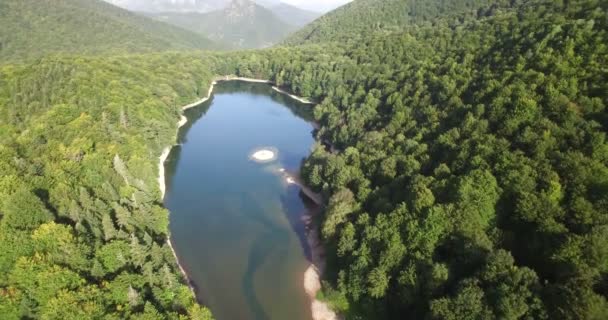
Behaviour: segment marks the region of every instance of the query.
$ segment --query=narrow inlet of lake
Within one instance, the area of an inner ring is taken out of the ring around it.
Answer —
[[[211,99],[199,106],[185,111],[190,122],[180,130],[179,145],[174,148],[165,164],[167,189],[165,204],[170,211],[170,227],[172,241],[180,262],[195,287],[199,300],[210,308],[217,320],[311,320],[310,301],[303,288],[304,273],[309,265],[309,252],[302,218],[307,209],[307,203],[301,194],[298,186],[288,184],[279,170],[297,171],[302,161],[309,153],[314,140],[310,121],[311,107],[274,91],[269,85],[236,81],[217,83]],[[278,152],[277,160],[259,164],[249,158],[260,147],[269,147]]]

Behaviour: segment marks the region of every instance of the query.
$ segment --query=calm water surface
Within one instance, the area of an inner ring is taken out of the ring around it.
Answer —
[[[199,300],[211,308],[217,320],[275,319],[280,320],[307,320],[311,319],[310,302],[303,289],[303,275],[309,264],[301,216],[307,210],[297,186],[288,186],[277,172],[279,168],[297,169],[302,159],[307,156],[313,143],[312,126],[307,120],[310,107],[273,91],[269,85],[232,81],[218,83],[211,99],[199,107],[188,110],[185,115],[191,120],[180,132],[181,146],[175,147],[166,164],[167,193],[164,203],[171,212],[171,230],[173,242],[180,261],[196,287]],[[259,164],[248,159],[254,149],[265,146],[276,147],[279,151],[279,159],[267,164]]]

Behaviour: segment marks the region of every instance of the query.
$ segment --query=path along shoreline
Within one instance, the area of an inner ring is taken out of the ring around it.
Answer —
[[[318,230],[318,226],[314,226],[313,219],[314,212],[310,212],[304,217],[307,228],[307,238],[312,254],[312,263],[306,271],[304,275],[304,289],[310,298],[313,320],[336,320],[341,318],[333,311],[332,311],[328,304],[317,299],[316,297],[321,288],[321,282],[320,280],[325,268],[325,254]],[[206,96],[195,102],[182,107],[182,112],[191,108],[196,107],[210,99],[216,84],[221,81],[240,81],[271,84],[273,90],[286,95],[303,103],[313,105],[315,103],[307,99],[296,96],[275,86],[273,81],[232,76],[214,77]],[[164,148],[159,158],[159,175],[158,180],[161,193],[161,200],[164,200],[166,192],[166,184],[165,169],[164,165],[174,145],[171,145]],[[298,175],[294,175],[285,173],[288,178],[301,188],[303,192],[320,207],[323,206],[322,197],[304,185]],[[170,237],[167,237],[167,243],[172,252],[178,266],[192,293],[196,298],[196,291],[186,271],[180,263],[176,252],[172,244]],[[179,129],[188,123],[188,119],[183,114],[177,124]]]

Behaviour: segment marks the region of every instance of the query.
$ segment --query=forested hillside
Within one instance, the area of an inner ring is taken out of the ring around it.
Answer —
[[[302,168],[308,184],[325,195],[328,203],[321,230],[328,247],[331,270],[325,296],[350,319],[604,319],[608,312],[608,146],[606,139],[608,92],[607,2],[584,0],[578,1],[526,1],[504,10],[443,22],[431,23],[387,36],[376,35],[358,43],[340,47],[334,45],[272,50],[266,61],[250,53],[234,57],[239,74],[252,76],[270,68],[268,76],[300,95],[323,101],[314,110],[321,127],[317,137],[335,147],[334,153],[326,146],[318,146]]]
[[[501,8],[509,7],[524,0],[435,0],[431,1],[425,0],[356,0],[325,15],[292,35],[286,40],[287,44],[298,44],[334,41],[343,41],[357,42],[367,38],[374,33],[387,34],[404,29],[405,27],[426,22],[433,23],[435,18],[445,19],[451,17],[457,22],[466,16],[481,17]]]
[[[188,103],[202,92],[206,92],[211,78],[208,65],[196,56],[167,55],[121,56],[105,59],[80,57],[46,58],[30,64],[0,67],[0,221],[0,319],[178,319],[181,315],[194,319],[211,319],[210,313],[197,305],[190,291],[181,278],[172,253],[166,243],[168,231],[168,213],[161,205],[157,182],[158,158],[162,148],[174,142],[180,105]]]
[[[278,17],[285,22],[293,26],[302,27],[311,22],[323,14],[316,12],[303,9],[294,6],[286,3],[282,2],[276,5],[266,7],[271,11]]]
[[[197,306],[177,270],[173,256],[165,243],[169,213],[162,208],[156,179],[160,149],[174,142],[179,106],[205,94],[213,75],[231,74],[270,79],[289,91],[322,102],[314,108],[320,142],[302,166],[303,179],[328,200],[321,229],[330,263],[323,297],[350,319],[604,319],[608,313],[608,113],[608,2],[601,0],[540,0],[491,2],[480,0],[359,0],[320,19],[288,42],[306,45],[234,53],[117,55],[104,57],[52,56],[24,64],[0,64],[0,312],[3,319],[69,319],[122,318],[147,319],[210,318],[208,311]],[[6,8],[25,6],[34,1],[0,1],[0,23],[27,18],[36,7],[6,15]],[[65,37],[36,39],[54,49],[61,50]],[[78,41],[66,51],[99,52]],[[99,38],[98,46],[111,47],[116,38]],[[56,25],[69,27],[71,14]],[[58,0],[35,3],[74,3]]]
[[[98,0],[1,0],[0,5],[0,60],[13,60],[40,57],[52,52],[97,53],[149,52],[190,49],[211,49],[220,47],[201,35],[143,17]]]

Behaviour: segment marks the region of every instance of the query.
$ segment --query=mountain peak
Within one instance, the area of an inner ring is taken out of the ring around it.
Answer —
[[[251,0],[232,0],[224,10],[226,16],[227,22],[231,23],[235,23],[239,21],[246,20],[253,21],[258,9],[263,9],[257,6],[255,2]]]

